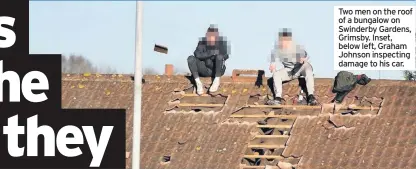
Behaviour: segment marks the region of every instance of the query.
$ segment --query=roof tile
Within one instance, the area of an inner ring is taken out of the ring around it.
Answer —
[[[405,168],[409,166],[410,166],[410,158],[405,158],[401,159],[397,167],[395,168]]]

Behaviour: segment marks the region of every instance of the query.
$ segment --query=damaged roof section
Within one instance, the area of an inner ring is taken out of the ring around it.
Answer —
[[[192,84],[189,77],[179,76],[144,76],[142,90],[142,109],[141,168],[147,169],[170,168],[182,168],[186,169],[203,168],[234,169],[240,168],[253,134],[259,132],[259,125],[285,125],[281,123],[273,123],[273,116],[285,116],[292,120],[293,125],[286,139],[278,139],[285,147],[281,154],[285,157],[300,158],[297,168],[309,169],[342,167],[347,168],[416,168],[416,105],[416,84],[411,82],[382,80],[375,80],[366,86],[357,86],[343,101],[344,106],[378,107],[382,104],[381,109],[375,114],[370,110],[359,110],[354,114],[341,115],[322,114],[321,109],[290,110],[261,107],[247,107],[247,105],[264,105],[264,100],[272,94],[270,88],[263,83],[256,85],[252,82],[240,81],[233,81],[233,77],[223,77],[219,92],[214,97],[208,96],[196,97],[192,96]],[[127,108],[127,119],[126,134],[127,152],[131,151],[133,94],[133,82],[131,76],[123,75],[63,75],[62,100],[64,108]],[[335,95],[331,91],[333,81],[330,79],[315,79],[315,94],[320,103],[329,103]],[[284,97],[288,105],[294,104],[290,100],[296,97],[300,89],[297,80],[284,84]],[[131,166],[131,155],[126,158],[127,169]],[[213,104],[210,106],[195,107],[195,104]],[[211,79],[202,79],[208,87]],[[257,122],[272,119],[269,123],[263,124]]]
[[[415,168],[415,145],[414,141],[415,137],[415,116],[404,116],[401,118],[386,118],[382,116],[356,115],[349,115],[340,117],[340,115],[332,116],[306,117],[298,117],[297,122],[292,131],[288,145],[283,154],[285,156],[302,156],[302,160],[298,163],[299,168],[337,168],[335,167],[354,168]]]

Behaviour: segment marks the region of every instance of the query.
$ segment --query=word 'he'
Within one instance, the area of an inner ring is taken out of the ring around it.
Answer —
[[[103,126],[100,137],[97,143],[97,138],[94,131],[93,126],[82,126],[82,130],[75,126],[69,125],[65,126],[59,130],[56,136],[52,127],[46,125],[38,126],[38,119],[37,115],[31,117],[27,119],[27,143],[26,147],[19,147],[19,142],[18,138],[19,134],[25,134],[25,126],[18,126],[18,114],[9,118],[8,119],[8,125],[3,127],[3,134],[7,135],[8,149],[9,154],[13,157],[19,157],[23,156],[26,148],[27,156],[34,157],[38,157],[38,136],[43,134],[44,140],[44,156],[55,157],[55,141],[56,143],[56,147],[61,154],[67,157],[75,157],[83,154],[82,150],[78,147],[74,148],[68,148],[67,145],[80,145],[84,144],[84,140],[83,136],[84,134],[92,156],[92,160],[89,167],[99,167],[108,144],[113,128],[113,126]],[[70,133],[74,137],[67,137]]]
[[[49,85],[48,80],[45,74],[39,71],[32,71],[26,74],[23,78],[22,82],[20,82],[20,78],[18,74],[13,71],[9,71],[3,72],[3,62],[4,61],[0,60],[0,102],[3,102],[3,84],[6,79],[10,83],[9,98],[10,102],[20,102],[20,85],[24,97],[29,101],[35,103],[42,102],[48,99],[44,92],[38,94],[34,94],[31,90],[49,90]],[[31,83],[35,78],[40,82],[36,83]]]

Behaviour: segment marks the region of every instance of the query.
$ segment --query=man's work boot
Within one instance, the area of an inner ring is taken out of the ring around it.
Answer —
[[[276,98],[272,100],[269,100],[265,103],[268,105],[280,105],[282,102],[282,98],[278,97],[276,97]]]
[[[220,81],[220,77],[215,77],[215,79],[214,79],[212,84],[209,90],[209,92],[215,92],[219,89]]]
[[[318,103],[314,96],[315,95],[309,95],[307,99],[308,101],[308,105],[313,106],[317,105]]]
[[[199,96],[200,95],[204,94],[204,88],[203,90],[204,85],[203,84],[199,79],[200,78],[196,79],[195,80],[196,88],[196,92]]]

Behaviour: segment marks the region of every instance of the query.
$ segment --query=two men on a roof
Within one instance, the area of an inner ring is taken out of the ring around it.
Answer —
[[[269,69],[273,73],[275,98],[267,102],[268,104],[275,105],[281,104],[282,100],[282,83],[285,81],[290,81],[302,76],[306,79],[307,91],[308,95],[307,100],[309,105],[316,105],[317,102],[313,94],[314,92],[314,85],[313,70],[311,65],[308,60],[309,57],[304,49],[297,45],[292,40],[292,36],[291,32],[285,30],[279,33],[278,45],[275,48],[272,53],[271,62]],[[196,84],[196,93],[200,95],[204,93],[204,87],[199,77],[215,77],[209,90],[209,92],[215,92],[218,90],[220,83],[220,77],[224,75],[226,67],[225,66],[225,62],[229,57],[229,52],[227,43],[223,37],[219,36],[218,29],[214,26],[211,25],[208,29],[205,37],[200,40],[196,49],[193,55],[188,57],[188,65]]]

